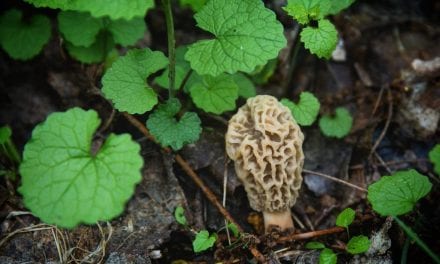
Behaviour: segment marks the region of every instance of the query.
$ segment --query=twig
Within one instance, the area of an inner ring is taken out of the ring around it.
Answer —
[[[312,238],[320,236],[338,233],[344,232],[345,230],[344,228],[340,227],[335,227],[327,229],[309,232],[298,234],[292,234],[287,236],[281,237],[276,242],[280,243],[297,240],[303,240]]]
[[[367,192],[367,189],[363,188],[348,182],[338,178],[322,173],[303,169],[303,172],[307,173],[312,174],[323,177],[336,182],[340,183],[358,190],[363,192]]]
[[[388,110],[386,122],[384,128],[373,146],[370,152],[369,156],[371,159],[371,157],[374,153],[381,142],[385,136],[388,129],[389,125],[391,121],[393,110],[393,106],[392,95],[390,90],[388,86],[387,89],[387,94],[388,106]]]
[[[208,199],[219,211],[229,222],[234,224],[237,228],[240,233],[244,232],[243,228],[241,227],[229,213],[222,205],[218,200],[214,193],[209,189],[186,161],[178,154],[175,155],[175,160],[197,185],[202,191]],[[154,137],[150,133],[146,127],[139,121],[131,115],[127,113],[122,114],[126,117],[129,122],[133,125],[149,139],[154,142],[158,143]],[[265,257],[254,247],[250,245],[250,250],[254,257],[261,263],[265,263]],[[164,151],[168,153],[172,153],[172,150],[169,148],[163,148]]]

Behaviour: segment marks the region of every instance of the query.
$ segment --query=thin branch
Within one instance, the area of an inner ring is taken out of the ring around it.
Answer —
[[[214,193],[207,187],[199,176],[195,172],[188,163],[178,153],[175,156],[176,163],[177,162],[187,174],[196,184],[202,191],[208,199],[230,223],[233,223],[237,228],[240,233],[244,233],[243,229],[222,205],[218,200]],[[127,113],[123,113],[123,114],[131,124],[137,128],[141,132],[149,139],[154,142],[158,143],[156,139],[152,136],[144,124],[131,115]],[[265,257],[254,246],[250,246],[249,248],[254,257],[261,263],[265,263]],[[172,153],[172,150],[169,148],[163,148],[164,151],[168,153]]]
[[[371,159],[371,157],[374,153],[386,134],[392,118],[393,108],[393,104],[392,95],[390,90],[388,86],[386,89],[387,90],[388,110],[386,122],[384,128],[373,146],[370,152],[369,158],[370,157]]]
[[[322,173],[303,169],[303,172],[307,173],[312,174],[323,177],[336,182],[340,183],[358,190],[363,192],[367,192],[367,189],[363,188],[348,182],[338,178]]]
[[[328,229],[320,230],[309,232],[298,234],[292,234],[287,236],[281,237],[277,240],[278,243],[282,243],[292,241],[299,240],[303,240],[326,235],[344,232],[346,228],[338,227],[334,227]]]

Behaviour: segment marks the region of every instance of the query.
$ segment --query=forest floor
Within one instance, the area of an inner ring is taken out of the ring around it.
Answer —
[[[0,263],[140,263],[252,263],[258,253],[264,255],[268,263],[317,263],[320,251],[304,249],[307,241],[320,241],[337,252],[342,252],[348,238],[347,233],[333,230],[337,214],[349,206],[356,211],[356,221],[350,228],[350,235],[379,236],[376,252],[353,256],[343,252],[338,256],[340,263],[394,263],[407,256],[407,263],[431,263],[431,259],[416,245],[407,241],[404,233],[397,225],[373,212],[364,192],[316,174],[303,173],[303,185],[297,202],[292,209],[296,226],[295,234],[309,233],[307,239],[300,236],[293,240],[286,234],[275,233],[266,235],[262,232],[262,216],[250,208],[244,189],[236,176],[232,163],[227,161],[224,146],[225,123],[235,112],[227,112],[219,118],[201,113],[204,129],[200,140],[184,148],[179,154],[220,202],[225,198],[227,211],[246,232],[240,240],[229,244],[223,216],[175,158],[176,153],[168,153],[148,138],[95,92],[101,85],[103,65],[84,65],[70,58],[62,49],[59,35],[55,35],[39,56],[27,62],[14,61],[0,50],[0,124],[10,124],[14,141],[21,151],[31,135],[32,129],[52,112],[65,110],[74,106],[97,110],[103,120],[111,120],[106,131],[116,133],[129,132],[141,144],[144,160],[143,177],[123,214],[110,222],[102,222],[96,225],[82,225],[70,231],[41,223],[26,210],[17,191],[20,181],[0,177]],[[346,55],[338,60],[319,60],[302,47],[294,63],[289,59],[296,38],[294,22],[281,9],[282,1],[267,1],[285,27],[288,46],[280,53],[276,70],[265,83],[257,87],[258,93],[293,99],[303,90],[312,91],[321,101],[321,113],[328,113],[337,106],[346,106],[353,115],[354,121],[351,133],[343,139],[332,139],[323,136],[317,124],[303,129],[304,135],[305,169],[329,175],[363,188],[385,175],[401,170],[412,168],[429,177],[433,187],[429,195],[419,203],[416,210],[403,218],[434,251],[440,252],[440,181],[427,157],[429,152],[440,140],[438,127],[440,112],[440,69],[425,71],[413,66],[414,59],[431,60],[440,56],[440,4],[436,1],[359,1],[333,19],[344,44],[340,51]],[[167,47],[164,14],[157,8],[146,15],[149,33],[137,46],[166,51]],[[177,45],[188,44],[204,35],[195,30],[191,10],[175,7],[175,18]],[[218,240],[212,249],[196,254],[192,251],[193,231],[204,229],[218,233]],[[191,230],[176,223],[174,209],[183,205]],[[1,10],[15,4],[0,3]],[[47,14],[55,20],[56,12],[48,10]],[[330,233],[322,235],[315,231],[328,229]],[[143,122],[146,116],[135,116]],[[245,102],[239,99],[237,107]]]

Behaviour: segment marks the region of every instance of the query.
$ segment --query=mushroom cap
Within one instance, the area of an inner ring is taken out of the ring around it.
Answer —
[[[302,181],[301,173],[304,161],[304,156],[302,148],[304,137],[298,125],[293,118],[290,110],[279,102],[275,97],[266,95],[259,95],[248,100],[230,120],[226,137],[226,150],[229,157],[235,161],[235,168],[238,178],[243,182],[251,207],[257,211],[279,212],[287,210],[295,204]]]

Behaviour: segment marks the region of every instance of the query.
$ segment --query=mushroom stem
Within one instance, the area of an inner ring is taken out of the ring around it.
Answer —
[[[289,229],[293,229],[294,227],[293,223],[290,209],[289,209],[285,211],[281,211],[273,212],[263,211],[263,215],[265,228],[266,233],[270,228],[274,226],[278,226],[281,230],[282,231]]]

